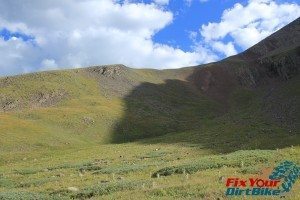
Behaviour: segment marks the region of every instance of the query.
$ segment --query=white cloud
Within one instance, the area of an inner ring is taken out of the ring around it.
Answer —
[[[32,68],[31,63],[34,63],[37,58],[38,60],[38,52],[30,42],[25,42],[20,39],[12,37],[12,38],[7,41],[3,40],[0,36],[0,53],[1,57],[0,68],[0,74],[14,74],[22,72],[26,72],[31,71]]]
[[[11,74],[62,67],[72,67],[107,64],[122,63],[129,66],[134,67],[174,68],[208,62],[212,60],[213,56],[207,53],[205,48],[191,52],[187,52],[177,48],[153,42],[152,38],[157,32],[165,27],[173,21],[173,14],[165,9],[155,4],[134,3],[126,2],[120,5],[118,1],[104,0],[70,0],[62,1],[58,0],[30,1],[24,1],[20,0],[10,1],[0,0],[0,29],[6,28],[12,31],[18,31],[35,37],[34,44],[31,42],[25,42],[20,39],[5,41],[1,39],[0,44],[1,59],[0,66],[0,75]],[[21,48],[16,48],[17,44]]]
[[[227,56],[225,57],[231,56],[237,54],[237,51],[236,51],[234,46],[232,42],[228,42],[227,44],[222,43],[224,42],[217,41],[216,42],[212,42],[212,44],[211,44],[213,49],[225,55]]]
[[[44,70],[48,70],[57,69],[58,67],[55,61],[56,60],[50,59],[44,59],[41,63],[42,69]]]
[[[198,33],[195,31],[191,31],[187,33],[190,35],[188,35],[190,40],[194,42],[195,43],[197,39]]]
[[[217,22],[209,23],[206,25],[202,25],[200,32],[203,37],[207,43],[211,43],[215,44],[215,41],[222,41],[225,37],[229,36],[232,38],[232,42],[243,49],[246,49],[255,44],[300,16],[300,6],[296,4],[284,3],[277,3],[272,0],[249,0],[247,5],[243,6],[242,4],[238,3],[231,8],[224,11],[220,22],[216,23]]]

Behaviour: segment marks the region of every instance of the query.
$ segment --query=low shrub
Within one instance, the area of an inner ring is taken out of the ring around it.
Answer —
[[[76,199],[80,199],[91,198],[95,196],[99,196],[106,195],[116,192],[127,190],[131,190],[141,188],[146,185],[149,186],[150,184],[149,182],[143,181],[133,181],[135,182],[129,181],[119,181],[121,182],[111,183],[106,183],[88,187],[76,193],[71,195],[71,198]]]
[[[203,157],[192,163],[187,164],[183,165],[174,166],[163,168],[159,170],[152,174],[153,178],[161,176],[168,176],[174,174],[181,174],[186,173],[190,174],[195,173],[198,171],[209,169],[213,169],[220,168],[224,166],[229,167],[237,167],[250,166],[254,166],[259,163],[266,163],[270,160],[280,155],[276,155],[276,151],[266,150],[249,150],[245,151],[241,150],[225,155],[221,155],[209,156]]]
[[[8,192],[1,192],[0,195],[0,200],[28,200],[26,199],[35,200],[47,200],[52,199],[50,200],[55,200],[64,199],[57,196],[51,196],[41,193],[28,192],[22,191],[10,191]]]
[[[113,174],[111,173],[120,174],[125,174],[130,172],[141,171],[146,168],[150,166],[148,165],[140,165],[134,164],[136,165],[130,164],[132,165],[128,165],[116,166],[103,168],[98,170],[92,173],[97,174]]]

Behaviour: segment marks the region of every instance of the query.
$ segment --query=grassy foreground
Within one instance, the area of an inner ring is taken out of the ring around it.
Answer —
[[[98,145],[82,148],[54,151],[46,151],[41,154],[25,154],[23,159],[12,161],[1,166],[0,177],[0,199],[84,199],[88,198],[97,199],[219,199],[225,199],[225,188],[224,181],[226,177],[266,177],[275,164],[287,158],[292,161],[299,162],[300,152],[300,147],[292,147],[279,150],[243,150],[224,155],[214,154],[197,145],[183,143],[173,144],[154,144],[128,143],[129,144]],[[300,187],[298,180],[286,199],[299,199],[300,195],[299,191]],[[182,170],[178,174],[167,171],[165,167],[175,167]],[[162,175],[154,178],[155,172],[160,171]],[[14,158],[12,153],[6,157]]]

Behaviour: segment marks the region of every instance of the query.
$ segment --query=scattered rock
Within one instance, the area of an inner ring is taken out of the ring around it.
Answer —
[[[96,74],[101,74],[99,75],[103,76],[111,78],[115,78],[123,73],[126,68],[124,65],[107,65],[109,66],[105,66],[93,67],[88,70]]]
[[[90,125],[95,123],[94,119],[90,117],[84,116],[83,119],[83,123],[87,125]]]
[[[51,106],[57,103],[67,96],[67,93],[63,90],[57,90],[55,91],[41,91],[32,96],[30,102],[31,107],[44,107]]]
[[[67,189],[72,192],[78,192],[80,190],[76,187],[68,187]]]
[[[55,175],[58,177],[64,177],[64,174],[60,173],[60,174]]]
[[[5,98],[6,97],[2,97],[0,100],[1,110],[6,111],[14,110],[18,108],[18,106],[19,108],[21,104],[21,100],[17,99],[17,100]]]
[[[119,66],[114,66],[112,67],[103,67],[101,70],[101,74],[105,76],[110,77],[114,75],[120,75],[121,73],[121,67]]]

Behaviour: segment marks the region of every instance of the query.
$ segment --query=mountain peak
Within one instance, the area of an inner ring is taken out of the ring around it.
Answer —
[[[254,60],[268,56],[276,54],[293,49],[300,45],[300,18],[297,18],[297,19],[282,28],[276,32],[272,34],[260,42],[250,48],[239,55],[239,57],[245,60]]]

